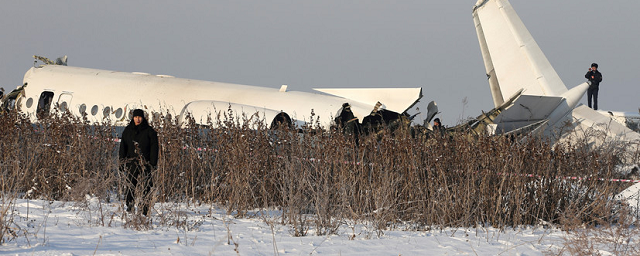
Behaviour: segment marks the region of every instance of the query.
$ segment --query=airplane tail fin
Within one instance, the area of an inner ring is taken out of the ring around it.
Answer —
[[[489,82],[495,106],[499,106],[511,95],[523,88],[526,95],[552,96],[559,96],[566,92],[567,88],[549,62],[511,5],[508,0],[479,0],[474,7],[473,16]]]

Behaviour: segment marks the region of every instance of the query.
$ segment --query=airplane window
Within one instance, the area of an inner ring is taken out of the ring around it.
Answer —
[[[61,112],[65,112],[67,109],[67,102],[63,101],[60,105],[59,108]]]
[[[33,98],[29,98],[26,102],[26,106],[27,108],[31,108],[31,107],[33,104]]]
[[[81,104],[79,108],[79,113],[83,115],[86,113],[86,106],[85,104]]]
[[[123,112],[122,108],[118,108],[116,111],[115,115],[118,119],[122,117],[123,113]]]
[[[91,110],[91,114],[94,116],[97,114],[98,110],[98,106],[96,105],[94,105]]]
[[[107,118],[110,114],[111,111],[110,107],[105,107],[103,111],[103,118]]]

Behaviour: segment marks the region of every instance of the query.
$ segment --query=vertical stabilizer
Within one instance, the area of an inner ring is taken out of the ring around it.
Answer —
[[[504,95],[512,95],[524,87],[524,95],[559,96],[566,92],[567,88],[562,81],[512,7],[508,0],[479,0],[473,10],[473,16],[484,61],[495,105],[497,106],[504,102]]]
[[[477,14],[474,9],[473,15],[474,21],[479,42],[483,59],[485,66],[487,78],[489,82],[492,96],[494,101],[494,107],[497,107],[503,104],[505,100],[500,89],[500,86],[496,76],[491,57],[484,34],[480,21]]]

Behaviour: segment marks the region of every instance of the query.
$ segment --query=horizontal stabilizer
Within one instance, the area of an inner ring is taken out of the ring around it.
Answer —
[[[562,97],[543,96],[521,95],[513,104],[513,105],[498,115],[494,121],[495,123],[514,122],[521,122],[538,121],[547,118],[557,107],[563,99]]]
[[[422,97],[422,88],[351,88],[347,89],[339,88],[314,88],[314,90],[336,96],[352,100],[369,105],[374,105],[378,102],[382,103],[385,109],[399,113],[403,113],[417,103]]]

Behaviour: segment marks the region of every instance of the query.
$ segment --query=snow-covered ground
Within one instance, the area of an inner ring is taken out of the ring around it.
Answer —
[[[307,236],[295,237],[289,226],[269,223],[277,221],[279,216],[242,218],[238,219],[226,214],[224,210],[207,206],[164,205],[156,204],[150,230],[138,230],[126,224],[137,221],[130,217],[124,218],[118,204],[98,204],[97,200],[88,198],[87,203],[52,202],[39,200],[17,200],[12,210],[14,214],[12,227],[15,237],[0,247],[1,254],[28,255],[180,255],[184,254],[203,255],[304,255],[317,254],[342,255],[538,255],[562,245],[564,235],[559,231],[534,228],[501,232],[495,229],[454,229],[423,231],[385,231],[382,235],[362,224],[354,225],[345,224],[336,235],[318,236],[311,230]]]
[[[404,231],[401,226],[380,235],[364,223],[355,224],[345,223],[335,235],[316,236],[311,229],[305,237],[294,236],[290,226],[278,224],[279,211],[272,211],[267,215],[254,214],[247,218],[233,218],[222,209],[205,205],[177,205],[156,204],[153,211],[151,228],[144,230],[135,230],[136,219],[129,216],[125,217],[118,203],[100,203],[94,198],[87,197],[84,203],[17,199],[6,216],[13,216],[10,226],[12,234],[5,237],[5,243],[0,248],[0,254],[23,255],[315,255],[533,255],[540,255],[556,252],[564,246],[566,234],[560,230],[531,227],[522,229],[500,231],[493,228],[431,230],[427,231]]]

